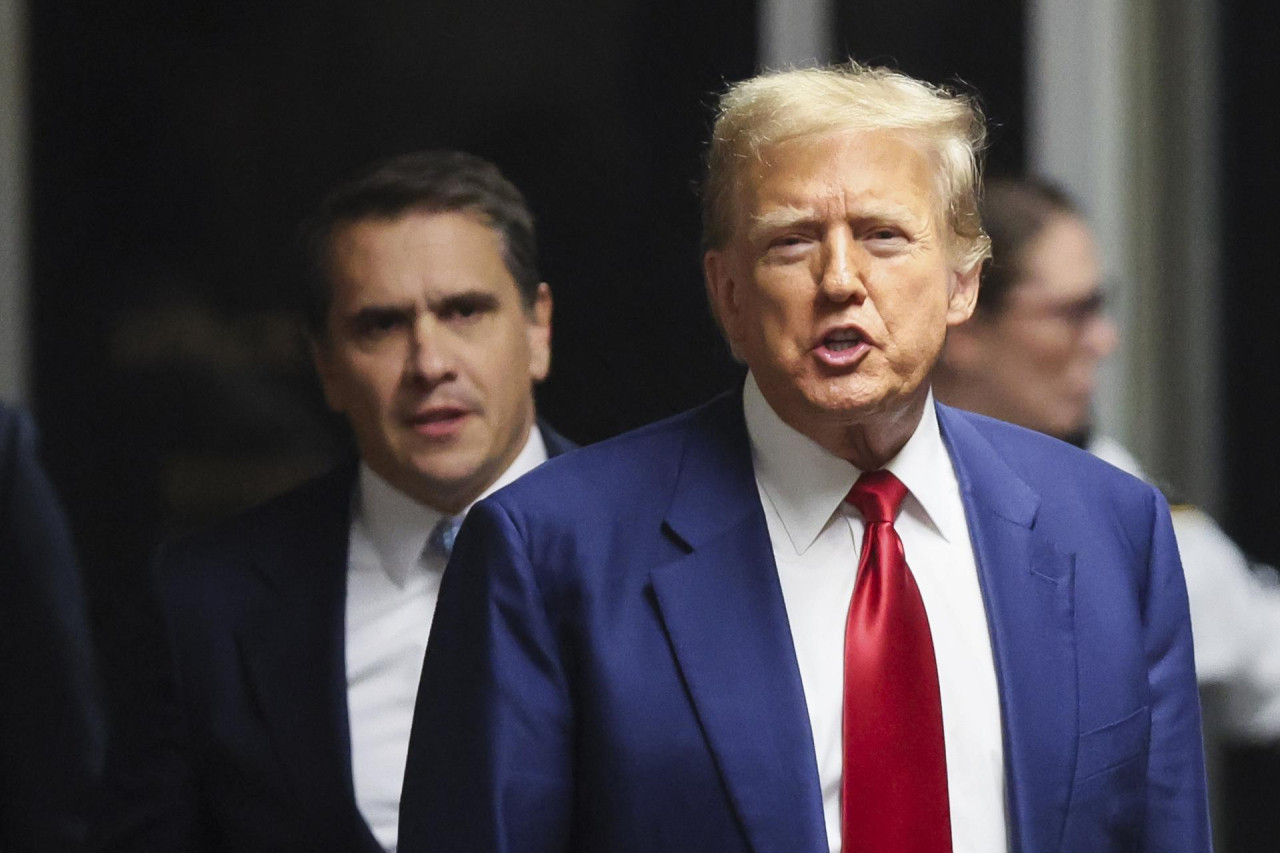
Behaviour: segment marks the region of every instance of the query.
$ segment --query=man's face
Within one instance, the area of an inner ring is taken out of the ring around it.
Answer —
[[[977,341],[977,358],[967,369],[971,381],[986,389],[985,413],[1059,437],[1073,437],[1088,428],[1098,365],[1117,345],[1117,329],[1102,312],[1100,268],[1094,242],[1085,224],[1076,216],[1064,213],[1053,218],[1024,250],[1020,265],[1021,278],[1011,288],[1005,304],[991,317],[980,315],[961,333]]]
[[[361,457],[380,476],[418,501],[445,512],[457,512],[476,498],[517,456],[534,421],[532,383],[545,377],[549,368],[551,298],[546,284],[541,285],[533,309],[526,313],[515,281],[503,262],[501,237],[477,218],[467,214],[411,212],[394,219],[369,219],[340,227],[333,235],[331,273],[334,291],[325,336],[314,345],[314,357],[328,404],[350,420]]]
[[[910,416],[924,400],[929,376],[949,328],[970,316],[976,296],[976,270],[956,273],[949,259],[948,233],[933,187],[933,170],[926,153],[903,138],[885,131],[793,139],[766,150],[763,163],[743,180],[733,237],[726,247],[708,253],[705,264],[711,298],[736,354],[748,363],[768,403],[788,424],[832,450],[826,437],[854,425]]]

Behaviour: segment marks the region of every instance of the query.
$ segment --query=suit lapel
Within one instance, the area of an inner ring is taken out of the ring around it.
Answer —
[[[709,407],[691,430],[666,525],[692,552],[654,571],[651,577],[659,609],[692,701],[734,807],[756,853],[826,850],[826,842],[816,762],[800,675],[766,525],[752,470],[740,395],[727,395]]]
[[[349,837],[352,826],[358,826],[361,846],[378,849],[355,804],[352,778],[345,670],[345,593],[351,494],[355,470],[346,469],[321,482],[290,520],[281,519],[282,535],[257,550],[254,563],[270,590],[261,608],[250,613],[238,638],[250,691],[257,704],[297,802],[313,805],[312,813],[320,826],[332,824],[339,837]]]
[[[986,609],[996,667],[1003,721],[1009,830],[1013,851],[1057,849],[1066,819],[1077,740],[1077,694],[1073,599],[1074,555],[1062,552],[1035,528],[1039,497],[1014,473],[969,421],[955,411],[939,406],[940,422],[960,483]]]

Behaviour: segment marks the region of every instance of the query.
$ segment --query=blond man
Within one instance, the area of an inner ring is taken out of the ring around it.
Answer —
[[[1186,597],[1165,503],[1156,491],[1077,450],[1032,432],[936,405],[929,382],[948,330],[972,315],[987,242],[976,210],[983,125],[971,101],[886,70],[851,65],[763,75],[734,86],[723,96],[710,148],[705,200],[705,273],[711,304],[733,350],[750,370],[743,386],[693,411],[554,462],[474,509],[461,533],[425,659],[401,806],[401,851],[920,851],[1197,851],[1209,849],[1198,710]]]

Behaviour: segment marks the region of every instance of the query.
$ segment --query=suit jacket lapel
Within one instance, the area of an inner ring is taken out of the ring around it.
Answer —
[[[667,528],[692,549],[689,554],[652,572],[658,606],[691,698],[733,805],[757,853],[826,850],[826,842],[816,762],[800,675],[766,525],[755,483],[739,394],[725,396],[708,408],[689,434],[675,495],[667,517]]]
[[[300,507],[292,519],[281,521],[282,535],[256,550],[255,566],[270,589],[263,607],[249,614],[239,639],[251,695],[257,703],[297,801],[315,805],[312,813],[321,825],[332,823],[339,837],[348,836],[355,825],[363,847],[378,849],[354,802],[345,670],[345,594],[351,495],[355,469],[345,468],[317,484],[309,502]]]
[[[1039,498],[1007,465],[971,423],[954,411],[939,405],[940,424],[959,479],[985,603],[997,673],[1003,719],[1007,798],[1011,849],[1027,851],[1057,849],[1065,823],[1077,740],[1077,695],[1073,597],[1074,554],[1064,553],[1035,529]]]

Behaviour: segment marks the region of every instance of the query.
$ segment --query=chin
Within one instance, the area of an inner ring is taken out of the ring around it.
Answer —
[[[856,422],[870,415],[893,412],[909,408],[919,395],[900,389],[863,385],[848,387],[825,388],[804,396],[815,410],[831,417]]]
[[[436,464],[429,466],[418,466],[415,470],[417,479],[424,483],[430,483],[435,490],[446,491],[451,491],[463,488],[477,477],[477,466],[469,464],[451,465],[444,465]]]

